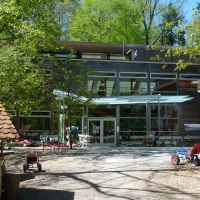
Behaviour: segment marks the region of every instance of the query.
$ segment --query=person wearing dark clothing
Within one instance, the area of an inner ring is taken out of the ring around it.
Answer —
[[[47,135],[46,140],[48,143],[50,140],[50,139],[49,135]]]

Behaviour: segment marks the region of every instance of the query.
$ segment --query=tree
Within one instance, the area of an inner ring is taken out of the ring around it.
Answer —
[[[136,9],[132,1],[128,0],[120,1],[122,0],[98,0],[100,1],[92,0],[85,0],[78,8],[75,13],[71,17],[69,28],[69,33],[71,41],[72,40],[96,42],[108,42],[121,43],[124,41],[127,43],[143,43],[143,37],[141,33],[141,22],[140,18],[134,10]]]
[[[52,42],[54,39],[60,36],[61,24],[57,22],[54,16],[54,12],[59,4],[60,0],[43,0],[39,1],[33,0],[0,0],[0,43],[1,47],[0,52],[1,61],[0,59],[1,67],[0,74],[1,98],[6,108],[24,111],[29,111],[37,106],[41,106],[40,95],[42,89],[43,77],[43,70],[39,67],[41,63],[42,57],[41,50],[47,50],[55,48]]]
[[[87,76],[89,72],[85,68],[82,62],[75,61],[71,59],[70,55],[64,60],[58,60],[57,58],[51,57],[48,58],[48,62],[45,63],[50,67],[49,63],[51,63],[50,73],[48,77],[47,76],[45,80],[46,92],[42,95],[48,95],[49,102],[54,102],[56,101],[52,101],[52,95],[50,95],[54,89],[63,92],[65,97],[62,101],[62,105],[66,105],[67,105],[67,109],[64,111],[67,117],[66,118],[68,123],[63,126],[71,127],[72,125],[76,125],[77,118],[80,118],[80,113],[83,113],[84,106],[89,106],[92,96],[88,93],[87,88]],[[70,137],[70,147],[72,150],[72,141]],[[61,105],[53,106],[57,110]],[[59,94],[54,94],[58,96],[59,98]]]
[[[161,9],[159,5],[159,0],[155,0],[151,1],[147,0],[137,0],[133,2],[137,5],[137,11],[136,11],[138,15],[142,20],[142,28],[143,32],[142,33],[144,36],[144,44],[151,44],[153,40],[153,42],[154,42],[157,32],[155,21],[156,16],[158,16],[161,11]]]
[[[140,17],[142,20],[142,24],[143,30],[142,34],[143,34],[145,39],[144,44],[151,45],[157,44],[168,45],[173,45],[179,43],[179,41],[184,41],[184,31],[180,30],[182,31],[176,32],[179,30],[179,26],[182,24],[184,17],[182,13],[181,14],[181,9],[183,6],[182,1],[178,1],[174,2],[173,1],[169,1],[169,3],[163,3],[159,0],[135,0],[134,2],[137,6],[137,12]]]
[[[46,102],[46,105],[51,105],[51,103],[55,103],[50,99],[52,99],[52,95],[51,94],[54,89],[58,89],[67,93],[68,98],[65,99],[65,103],[67,104],[69,108],[68,111],[73,110],[71,111],[76,111],[76,114],[78,109],[82,107],[86,102],[86,104],[90,101],[91,97],[87,90],[87,77],[88,73],[91,73],[87,70],[85,70],[84,64],[82,61],[78,61],[72,60],[72,55],[70,52],[66,58],[61,60],[57,58],[52,55],[52,56],[47,57],[43,63],[45,69],[46,69],[50,72],[45,76],[44,81],[45,90],[43,90],[43,96],[49,95],[45,98]],[[80,103],[80,97],[86,97],[88,100]]]
[[[157,44],[168,45],[185,44],[184,37],[184,30],[179,30],[179,28],[182,24],[184,18],[181,10],[183,6],[182,1],[175,1],[169,0],[169,3],[164,3],[159,0],[127,0],[123,1],[117,0],[107,1],[84,0],[77,9],[75,13],[71,17],[69,28],[69,39],[74,40],[96,42],[107,42],[122,43],[123,41],[127,43],[144,44],[152,45]]]
[[[61,25],[60,30],[61,34],[59,38],[57,39],[64,40],[69,40],[69,35],[67,35],[69,30],[69,24],[71,15],[75,12],[78,6],[80,5],[81,1],[82,0],[64,0],[56,6],[56,10],[54,10],[54,17]]]
[[[181,30],[180,31],[179,25],[183,22],[184,18],[183,14],[180,12],[181,6],[176,6],[176,7],[171,3],[170,3],[165,11],[162,15],[162,18],[163,24],[161,24],[161,36],[160,41],[159,39],[161,45],[168,45],[173,46],[177,44],[183,46],[184,46],[186,42],[184,37],[185,31]]]
[[[178,70],[182,70],[186,68],[191,65],[195,62],[199,62],[200,60],[200,23],[199,25],[200,17],[200,11],[199,13],[197,9],[194,13],[194,17],[192,21],[189,25],[185,27],[186,32],[188,36],[188,40],[185,46],[183,47],[181,47],[181,46],[170,49],[166,52],[165,57],[176,56],[180,57],[183,56],[185,57],[187,54],[187,58],[185,59],[179,59],[176,67],[175,70],[180,69]]]

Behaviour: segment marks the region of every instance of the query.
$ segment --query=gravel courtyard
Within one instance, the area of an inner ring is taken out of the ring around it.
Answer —
[[[40,161],[42,165],[42,172],[37,172],[36,167],[25,173],[24,174],[22,168],[25,149],[16,148],[14,154],[6,155],[6,168],[7,172],[21,174],[21,178],[18,199],[21,200],[105,200],[154,200],[158,199],[165,200],[173,199],[176,200],[180,199],[195,200],[200,199],[200,189],[199,185],[200,179],[200,168],[192,164],[184,162],[177,166],[171,165],[171,154],[178,148],[172,147],[148,147],[144,148],[140,147],[106,147],[76,148],[69,150],[68,154],[60,155],[53,154],[46,150],[43,154],[42,149],[36,148],[40,155]]]

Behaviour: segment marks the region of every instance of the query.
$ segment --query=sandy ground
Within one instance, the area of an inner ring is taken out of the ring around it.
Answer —
[[[75,148],[64,154],[54,154],[47,150],[43,153],[41,149],[37,148],[35,149],[40,157],[40,161],[42,165],[42,172],[38,172],[36,167],[24,173],[22,169],[25,149],[15,149],[15,153],[6,156],[6,169],[8,173],[15,173],[21,175],[20,188],[19,187],[18,198],[20,200],[107,200],[147,200],[157,200],[155,199],[167,200],[172,199],[177,200],[181,199],[194,200],[200,199],[200,189],[199,185],[200,179],[200,168],[189,163],[183,162],[177,166],[171,165],[171,154],[178,148],[170,147],[159,147],[155,148],[149,147],[145,148],[135,147],[95,147],[91,148]]]

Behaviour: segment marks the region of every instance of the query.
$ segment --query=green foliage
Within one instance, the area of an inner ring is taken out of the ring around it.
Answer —
[[[132,1],[128,0],[120,1],[122,0],[98,0],[100,1],[92,0],[85,0],[78,8],[76,12],[72,15],[69,32],[71,40],[85,41],[96,42],[108,42],[121,43],[124,41],[127,43],[139,43],[143,40],[143,36],[141,34],[141,19],[134,10],[136,9]]]
[[[38,46],[44,47],[42,44],[44,43],[43,41],[50,38],[53,38],[59,35],[60,23],[59,25],[54,17],[54,11],[59,1],[53,0],[40,0],[42,1],[31,0],[27,1],[23,0],[2,0],[0,8],[0,32],[1,38],[10,39],[14,40],[18,39],[29,40],[34,40],[31,42],[37,42]]]
[[[121,42],[136,44],[147,44],[154,45],[152,44],[172,45],[177,44],[185,45],[185,33],[183,29],[179,30],[179,28],[182,24],[184,17],[181,11],[182,7],[182,1],[168,1],[169,4],[163,2],[159,0],[148,1],[146,0],[133,0],[135,1],[127,0],[122,1],[120,0],[84,0],[79,6],[76,11],[72,14],[69,29],[68,35],[71,40],[91,42],[104,42],[123,43]]]
[[[33,49],[31,48],[24,48],[23,44],[19,45],[5,46],[0,49],[1,61],[0,81],[1,91],[1,98],[6,107],[10,109],[17,109],[22,110],[26,112],[30,110],[30,107],[35,107],[38,103],[34,97],[38,97],[38,89],[42,81],[40,73],[37,66],[32,62],[32,58],[31,54]]]
[[[63,101],[62,99],[62,104],[67,105],[68,109],[64,112],[68,115],[70,123],[71,121],[75,119],[81,114],[85,105],[90,105],[90,102],[92,97],[88,92],[86,87],[87,85],[87,80],[88,70],[85,69],[84,64],[84,63],[76,61],[73,61],[69,53],[69,57],[64,60],[58,60],[54,57],[48,57],[45,62],[48,66],[44,67],[46,68],[49,67],[49,62],[52,68],[48,68],[51,72],[48,77],[45,78],[45,84],[44,82],[45,89],[43,95],[44,96],[46,96],[45,100],[48,101],[46,105],[48,104],[52,109],[56,109],[57,110],[60,105],[59,106],[59,101],[55,100],[55,96],[51,96],[54,89],[57,89],[66,92],[67,96]],[[83,96],[87,98],[87,100],[82,100]]]
[[[187,44],[183,47],[182,46],[174,47],[166,52],[165,53],[165,57],[168,58],[172,56],[181,58],[177,62],[175,70],[183,70],[185,69],[194,63],[199,63],[200,61],[200,23],[199,25],[200,17],[200,12],[196,11],[194,13],[194,17],[192,21],[188,26],[184,27],[185,30],[188,36],[188,40]]]
[[[42,59],[41,50],[48,50],[55,49],[52,41],[60,35],[61,24],[57,23],[54,12],[61,1],[55,0],[0,0],[0,43],[1,47],[0,52],[0,75],[1,99],[6,108],[20,110],[24,112],[28,112],[32,109],[37,108],[41,102],[41,92],[43,88],[43,70],[41,70],[40,66]]]
[[[166,8],[162,15],[162,22],[160,25],[162,33],[159,42],[160,40],[160,44],[164,45],[168,45],[172,46],[178,44],[182,46],[184,46],[186,42],[185,39],[185,31],[181,30],[181,26],[184,19],[184,16],[182,12],[180,11],[182,7],[182,4],[177,4],[175,7],[171,2]]]
[[[145,39],[144,44],[153,45],[157,44],[166,45],[172,45],[176,44],[180,40],[184,40],[184,35],[178,36],[177,32],[178,28],[182,25],[184,17],[181,11],[182,7],[183,7],[182,2],[183,1],[168,1],[166,2],[158,0],[135,0],[134,3],[137,7],[137,12],[139,17],[143,19],[142,22],[142,31],[143,29],[142,35],[143,35]],[[184,33],[183,31],[180,33]]]

